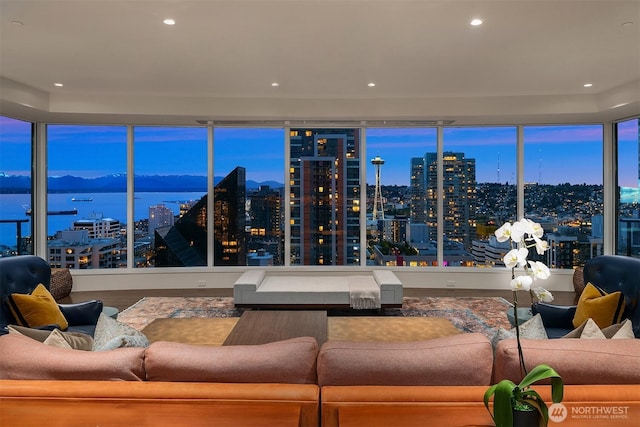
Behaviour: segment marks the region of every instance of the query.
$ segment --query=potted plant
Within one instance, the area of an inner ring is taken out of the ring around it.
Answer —
[[[528,371],[525,364],[520,339],[520,331],[517,313],[517,292],[521,290],[528,292],[545,301],[552,301],[553,297],[550,292],[534,284],[537,279],[546,280],[551,274],[546,265],[539,261],[527,261],[529,248],[535,247],[538,254],[542,255],[548,248],[547,242],[542,240],[543,230],[539,224],[524,218],[512,224],[508,222],[495,231],[496,238],[500,242],[510,241],[511,249],[503,259],[505,266],[512,269],[512,279],[510,284],[513,294],[516,336],[520,368],[523,378],[517,386],[513,381],[505,379],[490,387],[484,394],[484,404],[491,415],[497,427],[528,426],[546,426],[548,422],[548,409],[545,402],[531,386],[538,381],[549,379],[551,383],[552,399],[553,403],[561,403],[563,396],[563,382],[561,376],[550,366],[541,364]],[[516,275],[516,267],[522,267],[524,274]],[[488,403],[493,396],[493,413]]]

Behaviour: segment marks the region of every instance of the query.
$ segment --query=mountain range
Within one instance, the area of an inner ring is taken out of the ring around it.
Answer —
[[[126,192],[127,184],[127,178],[125,174],[114,174],[95,178],[85,178],[68,175],[48,178],[48,190],[52,193],[83,193]],[[141,192],[194,192],[207,190],[207,177],[190,175],[137,175],[135,179],[135,190]],[[0,194],[8,194],[31,193],[31,180],[30,176],[0,174]],[[275,181],[258,182],[251,180],[246,180],[247,191],[257,189],[261,186],[267,185],[271,188],[281,188],[285,186]],[[219,182],[225,177],[214,177],[214,185]]]

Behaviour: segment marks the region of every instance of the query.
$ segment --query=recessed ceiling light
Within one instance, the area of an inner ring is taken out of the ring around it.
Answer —
[[[271,86],[274,87],[278,87],[279,85],[279,83],[278,82],[275,82],[271,83]]]
[[[12,22],[11,20],[11,24],[13,24],[15,26],[20,27],[24,25],[23,22],[17,20],[13,20]]]
[[[368,83],[368,87],[374,87],[377,85],[373,82],[369,82],[371,83]]]
[[[59,87],[63,87],[63,84],[61,83],[54,83],[54,86]]]
[[[470,25],[474,26],[478,26],[483,24],[483,20],[478,18],[474,18],[476,19],[471,20]]]
[[[594,85],[591,83],[585,83],[583,86],[586,88],[592,87]]]
[[[176,24],[175,20],[171,18],[168,18],[164,19],[163,23],[167,25],[172,26]]]

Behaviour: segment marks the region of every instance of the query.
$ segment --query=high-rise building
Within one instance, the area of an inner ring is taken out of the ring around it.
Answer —
[[[291,265],[360,265],[360,159],[359,155],[360,143],[360,129],[291,129],[290,134],[291,238]]]
[[[425,157],[418,157],[416,158],[411,158],[410,183],[410,193],[411,197],[410,212],[410,219],[411,223],[416,224],[427,223],[426,210],[426,189],[425,166]]]
[[[148,210],[149,211],[148,222],[148,231],[151,236],[157,228],[162,227],[174,225],[174,220],[175,220],[173,211],[165,206],[164,204],[157,204],[159,205],[150,206]]]
[[[272,260],[273,265],[282,265],[284,252],[284,230],[283,225],[284,217],[282,209],[282,205],[283,193],[282,189],[273,190],[268,186],[261,186],[259,190],[249,194],[250,206],[249,210],[251,225],[248,246],[249,253],[262,250],[270,253],[273,259]]]
[[[471,250],[471,243],[475,236],[476,220],[475,216],[476,208],[476,186],[475,159],[465,158],[464,153],[444,152],[443,157],[443,178],[444,186],[443,190],[444,208],[444,235],[450,240],[463,243],[466,250]],[[426,153],[424,157],[411,158],[411,196],[410,219],[413,224],[424,223],[428,225],[429,237],[432,241],[437,241],[437,204],[438,200],[437,185],[437,153]]]
[[[244,168],[238,166],[214,187],[214,265],[246,265],[246,235],[245,226],[246,172]],[[207,194],[196,203],[172,226],[161,227],[155,230],[156,266],[195,266],[206,265],[207,255]]]
[[[214,191],[214,265],[246,266],[247,262],[246,203],[246,169],[242,167],[237,167],[215,186]]]

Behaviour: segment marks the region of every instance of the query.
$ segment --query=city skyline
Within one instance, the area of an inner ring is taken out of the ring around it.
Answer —
[[[602,125],[570,125],[564,126],[526,126],[524,130],[525,146],[525,181],[546,184],[570,183],[602,184]],[[49,130],[49,142],[56,145],[57,150],[49,150],[49,176],[72,175],[88,178],[126,172],[126,126],[94,126],[52,125]],[[283,128],[255,129],[251,128],[214,128],[214,175],[223,176],[237,166],[246,167],[249,180],[285,182],[286,177],[284,150],[285,133]],[[206,175],[207,128],[172,128],[135,126],[135,175],[172,174]],[[488,182],[515,183],[515,156],[516,126],[487,126],[483,127],[444,127],[443,134],[445,151],[464,152],[466,157],[476,159],[478,183]],[[366,158],[362,160],[362,166],[367,168],[367,184],[375,184],[375,169],[369,165],[369,159],[378,156],[386,160],[381,172],[382,185],[410,185],[410,159],[436,150],[436,128],[368,128]],[[23,155],[30,150],[30,124],[0,117],[0,173],[11,175],[26,175],[30,173],[30,156]],[[80,152],[88,144],[96,144],[106,151],[99,162],[78,156],[69,156],[69,152]],[[621,124],[619,135],[621,142],[637,142],[638,138],[636,120]],[[621,168],[619,180],[622,186],[638,186],[638,172],[632,168]],[[162,169],[158,171],[159,154],[170,161],[162,163]],[[200,165],[194,168],[194,152]],[[92,137],[86,140],[87,129]],[[570,151],[572,160],[566,161]]]

